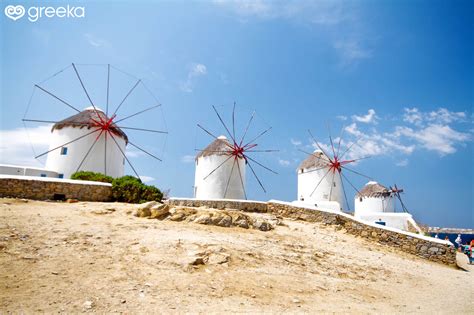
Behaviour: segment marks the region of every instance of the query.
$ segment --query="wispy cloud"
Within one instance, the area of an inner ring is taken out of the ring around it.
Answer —
[[[195,156],[191,155],[185,155],[181,157],[181,162],[186,163],[194,163],[195,160]]]
[[[371,124],[376,124],[379,118],[376,114],[375,110],[373,109],[369,109],[367,114],[365,115],[357,116],[359,115],[353,115],[352,117],[355,121],[368,124],[373,123]]]
[[[110,43],[106,40],[98,37],[90,33],[85,33],[83,35],[87,42],[92,46],[97,48],[102,47],[110,47]]]
[[[290,141],[292,145],[297,146],[299,146],[303,143],[299,140],[291,138]]]
[[[20,128],[8,130],[0,130],[0,163],[39,167],[43,166],[39,161],[34,158],[34,154],[40,154],[48,150],[51,133],[51,125],[45,125],[47,126],[42,126],[30,128]]]
[[[344,67],[346,66],[353,65],[362,60],[367,59],[372,57],[372,51],[367,48],[363,47],[361,41],[351,38],[350,39],[340,40],[335,41],[333,45],[336,50],[340,56],[341,60],[340,65]]]
[[[455,122],[461,122],[466,121],[467,116],[465,112],[456,112],[450,111],[445,108],[439,108],[438,110],[427,112],[421,112],[418,108],[415,107],[411,108],[404,108],[403,121],[419,126],[423,126],[427,123],[443,124],[447,124]]]
[[[196,78],[207,74],[207,68],[204,64],[196,63],[191,66],[191,67],[188,73],[187,78],[187,79],[179,84],[180,89],[184,92],[189,93],[193,91]]]
[[[142,182],[147,183],[155,180],[155,178],[153,177],[148,176],[144,175],[141,175],[139,176]]]
[[[130,149],[130,147],[126,147],[126,153],[127,157],[134,158],[140,157],[145,155],[145,153],[141,151]]]
[[[213,2],[220,8],[227,10],[236,14],[241,22],[247,22],[248,19],[255,18],[264,20],[281,19],[295,23],[308,25],[316,30],[322,31],[328,40],[328,46],[335,50],[338,54],[340,58],[339,66],[346,67],[355,65],[361,61],[372,57],[373,53],[372,49],[367,48],[367,36],[360,25],[364,24],[364,20],[358,17],[358,10],[353,9],[354,5],[345,1],[308,1],[290,0],[286,1],[270,0],[214,0]]]
[[[443,156],[444,155],[455,153],[457,151],[456,146],[461,145],[470,140],[472,136],[467,133],[457,131],[453,129],[448,125],[430,124],[430,125],[416,130],[408,127],[397,127],[395,134],[414,140],[425,149],[436,152]]]
[[[287,160],[283,159],[279,159],[279,161],[278,161],[280,165],[285,167],[290,166],[291,162]]]
[[[350,138],[341,142],[343,147],[353,146],[348,154],[352,158],[359,158],[366,155],[370,155],[374,156],[381,155],[410,155],[416,150],[426,150],[435,152],[442,156],[455,153],[459,146],[464,146],[467,142],[472,140],[472,131],[460,131],[461,125],[453,125],[457,123],[468,123],[466,118],[467,114],[464,112],[453,112],[443,108],[437,110],[424,112],[416,108],[405,108],[400,120],[409,124],[402,125],[398,124],[392,127],[391,131],[381,131],[373,125],[378,121],[381,120],[373,109],[369,110],[367,115],[352,115],[353,123],[344,128],[347,134]],[[404,166],[408,165],[408,159],[404,158],[396,164],[399,166]],[[363,125],[371,124],[370,130],[364,130]],[[388,125],[389,121],[384,121],[384,127]]]
[[[396,165],[400,167],[404,167],[408,165],[409,163],[408,159],[403,159],[396,163]]]

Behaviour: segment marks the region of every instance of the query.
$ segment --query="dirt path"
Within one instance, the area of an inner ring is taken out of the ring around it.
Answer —
[[[459,314],[474,313],[474,267],[467,272],[433,263],[336,231],[331,227],[286,220],[274,230],[268,232],[234,227],[228,228],[189,223],[153,220],[135,217],[131,213],[135,206],[116,203],[61,203],[0,199],[0,311],[51,312],[125,312],[129,313],[176,312],[208,313],[237,312],[255,313],[270,312],[405,313],[410,312]]]

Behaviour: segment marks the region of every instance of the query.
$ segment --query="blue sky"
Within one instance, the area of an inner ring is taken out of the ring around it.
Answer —
[[[324,144],[328,144],[328,123],[334,138],[344,126],[343,146],[360,139],[350,157],[373,156],[352,167],[388,186],[396,183],[405,189],[404,202],[419,222],[437,226],[474,227],[473,150],[473,119],[474,81],[473,74],[474,16],[472,1],[288,1],[235,1],[166,2],[139,1],[53,2],[2,1],[2,12],[7,5],[21,4],[26,8],[37,6],[84,6],[85,18],[42,17],[31,23],[26,16],[16,21],[1,16],[1,126],[0,163],[34,164],[32,147],[38,152],[47,145],[48,126],[28,123],[26,131],[21,122],[34,85],[74,62],[78,64],[111,64],[141,79],[163,105],[161,109],[129,122],[137,126],[169,130],[168,137],[152,137],[133,132],[128,135],[146,149],[164,158],[160,164],[131,148],[128,153],[139,174],[161,189],[171,189],[171,196],[192,196],[195,148],[199,148],[212,140],[195,126],[200,123],[220,134],[224,133],[210,106],[215,104],[228,120],[233,102],[237,102],[239,124],[243,124],[253,109],[258,113],[253,134],[270,125],[274,129],[258,143],[263,148],[280,149],[278,153],[256,156],[258,160],[277,171],[278,175],[256,168],[268,192],[264,194],[249,173],[247,187],[249,198],[291,200],[296,198],[296,167],[307,156],[298,150],[313,150],[307,128]],[[36,93],[28,114],[30,118],[58,119],[74,113]],[[80,108],[89,104],[66,71],[47,82],[51,88],[74,101]],[[102,67],[79,66],[99,104],[104,98]],[[117,72],[114,104],[133,84],[135,79]],[[123,114],[142,108],[150,101],[139,95],[123,108]],[[347,174],[354,184],[360,188],[367,180]],[[356,192],[347,187],[348,196]]]

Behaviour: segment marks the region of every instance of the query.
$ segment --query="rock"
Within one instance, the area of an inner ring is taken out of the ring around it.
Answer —
[[[223,227],[230,227],[232,224],[232,218],[228,215],[225,214],[221,216],[220,219],[215,225]]]
[[[161,203],[155,201],[151,201],[138,205],[137,207],[136,216],[139,217],[147,217],[151,215],[151,210],[150,210],[152,207],[161,205]]]
[[[438,252],[439,249],[436,247],[431,247],[427,250],[430,252],[434,253]]]
[[[171,221],[184,221],[182,220],[186,219],[186,215],[185,214],[181,212],[178,212],[174,214],[167,218]]]
[[[253,227],[261,231],[269,231],[273,228],[268,222],[261,219],[256,219],[253,224]]]
[[[194,266],[203,265],[205,264],[205,257],[200,256],[196,255],[195,256],[191,256],[187,257],[184,261],[184,265],[190,265]]]
[[[223,264],[229,262],[230,256],[230,255],[223,253],[211,253],[208,257],[207,263],[210,264]]]
[[[136,215],[138,217],[148,217],[152,214],[151,213],[150,209],[146,208],[141,208],[137,209],[135,216]]]
[[[295,298],[295,299],[292,300],[293,303],[298,304],[300,303],[300,300]]]
[[[83,305],[84,309],[91,309],[95,306],[93,301],[89,300],[85,301]]]
[[[203,214],[199,216],[194,220],[195,223],[202,224],[207,224],[205,225],[212,223],[211,218],[208,214]]]
[[[76,199],[72,199],[70,198],[66,200],[66,203],[76,203],[79,201]]]
[[[234,221],[234,225],[238,226],[239,227],[247,229],[249,228],[249,224],[247,220],[243,219],[236,221],[235,223]]]
[[[161,218],[169,214],[169,206],[166,204],[157,204],[159,205],[152,206],[150,209],[150,218]]]

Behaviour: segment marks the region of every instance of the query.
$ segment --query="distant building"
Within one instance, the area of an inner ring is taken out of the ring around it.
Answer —
[[[198,199],[245,199],[245,171],[246,163],[244,158],[230,155],[230,149],[231,145],[225,136],[220,136],[210,144],[195,157],[195,175],[194,196]]]

